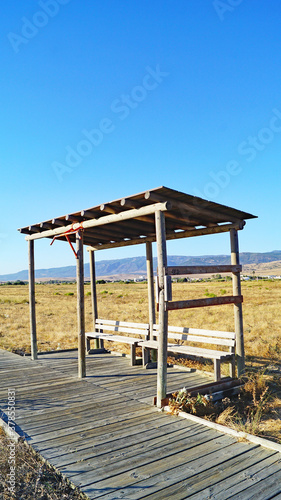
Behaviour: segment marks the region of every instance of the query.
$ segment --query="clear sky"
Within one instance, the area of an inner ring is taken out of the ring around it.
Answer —
[[[255,214],[259,219],[249,221],[240,235],[240,250],[258,252],[281,249],[280,213],[281,149],[281,5],[279,0],[103,0],[52,0],[32,1],[12,0],[1,4],[0,28],[1,32],[1,146],[0,153],[1,179],[0,274],[27,269],[27,243],[18,228],[162,185],[193,194]],[[229,253],[229,240],[226,234],[212,237],[202,237],[169,243],[169,254],[194,255]],[[51,248],[48,241],[36,242],[36,268],[75,265],[74,256],[66,244],[57,241]],[[142,246],[99,252],[97,260],[144,255]]]

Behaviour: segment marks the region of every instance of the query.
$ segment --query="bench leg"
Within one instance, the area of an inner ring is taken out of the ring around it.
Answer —
[[[86,338],[86,352],[89,353],[90,349],[90,339],[88,338]]]
[[[236,374],[235,373],[235,357],[229,364],[229,373],[231,378],[235,378]]]
[[[147,347],[142,347],[142,354],[143,366],[145,366],[149,361],[149,349],[145,348]]]
[[[98,339],[95,339],[95,349],[99,349],[100,347],[100,339],[96,338]]]
[[[136,363],[136,344],[131,344],[131,366],[134,366]]]
[[[214,377],[215,381],[217,381],[221,380],[221,363],[219,359],[214,359]]]
[[[104,349],[104,340],[103,339],[99,339],[99,345],[100,349]]]

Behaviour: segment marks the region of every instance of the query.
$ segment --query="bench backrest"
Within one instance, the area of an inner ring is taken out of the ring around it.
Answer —
[[[234,354],[235,346],[235,332],[215,331],[211,330],[199,329],[183,327],[168,326],[168,339],[175,341],[179,343],[186,342],[210,344],[222,347],[228,347],[230,352]],[[153,336],[157,338],[159,334],[159,325],[155,324],[153,328]]]
[[[95,329],[96,333],[109,332],[113,334],[129,334],[129,336],[136,336],[136,338],[140,338],[147,341],[149,334],[149,324],[145,323],[132,323],[119,321],[100,319],[99,317],[95,322]]]

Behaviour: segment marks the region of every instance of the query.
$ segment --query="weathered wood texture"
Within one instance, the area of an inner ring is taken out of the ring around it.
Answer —
[[[86,373],[86,362],[85,327],[85,316],[84,293],[84,270],[83,247],[83,236],[81,232],[76,233],[77,262],[77,310],[78,344],[78,377],[81,378],[85,377]]]
[[[153,326],[156,322],[155,309],[155,302],[154,285],[153,262],[152,245],[149,241],[146,245],[146,254],[147,274],[148,296],[149,314],[150,336],[151,339],[152,337],[153,330]]]
[[[131,366],[136,365],[136,349],[139,340],[148,339],[149,333],[149,324],[139,323],[133,323],[101,319],[96,318],[93,332],[86,332],[87,348],[88,352],[90,349],[90,341],[93,339],[103,342],[104,340],[112,342],[126,343],[130,345],[131,353]],[[127,334],[127,336],[122,335]],[[121,335],[117,334],[121,333]],[[109,332],[111,333],[104,333]]]
[[[220,273],[239,272],[242,270],[242,266],[238,265],[205,265],[207,266],[201,265],[203,266],[167,266],[167,275],[184,275],[201,274],[205,274],[212,273],[210,274]]]
[[[237,368],[238,376],[241,376],[245,369],[245,358],[244,345],[243,322],[242,303],[234,303],[234,317],[236,337]],[[239,253],[238,234],[236,230],[232,229],[230,232],[231,256],[231,261],[232,265],[239,265]],[[233,296],[241,296],[241,289],[240,272],[233,272],[232,276],[233,290]]]
[[[166,397],[167,389],[167,343],[168,321],[168,312],[165,307],[165,279],[167,263],[166,235],[165,226],[165,217],[163,212],[157,211],[155,214],[155,229],[157,241],[158,276],[158,296],[159,316],[158,320],[159,324],[158,351],[157,380],[157,406],[161,408],[161,401]]]
[[[35,239],[45,237],[49,238],[55,236],[60,237],[66,231],[73,228],[75,229],[83,225],[84,231],[84,243],[91,246],[97,250],[104,248],[111,248],[155,241],[154,222],[154,210],[165,210],[166,226],[166,239],[174,239],[209,234],[214,234],[230,230],[230,228],[243,229],[245,219],[255,217],[250,214],[176,191],[162,186],[147,192],[142,192],[124,199],[116,200],[84,210],[45,221],[19,229],[21,233],[28,234],[27,238]],[[73,243],[76,236],[70,233],[69,238]]]
[[[37,359],[37,343],[36,322],[35,299],[35,270],[34,247],[34,242],[30,241],[28,243],[29,250],[28,254],[29,258],[29,298],[30,320],[31,347],[31,355],[33,360]]]
[[[200,228],[198,229],[184,230],[176,232],[172,231],[167,231],[166,236],[166,240],[173,240],[186,238],[207,235],[212,234],[216,234],[228,232],[233,228],[237,230],[243,229],[239,223],[230,224],[224,224],[219,226],[213,227]],[[104,249],[109,249],[142,244],[149,242],[156,242],[156,236],[149,236],[145,237],[141,236],[143,237],[138,237],[127,240],[110,243],[102,243],[97,245],[93,244],[88,248],[96,251]]]
[[[244,442],[239,443],[236,439],[192,421],[161,413],[141,400],[148,400],[156,391],[156,371],[129,366],[128,360],[121,357],[105,355],[89,355],[87,380],[77,380],[75,370],[77,363],[77,352],[60,353],[40,355],[35,362],[5,351],[0,351],[0,404],[3,412],[7,411],[7,387],[16,387],[16,418],[17,430],[44,457],[92,499],[99,498],[105,500],[128,499],[204,499],[211,496],[220,500],[253,498],[260,500],[281,496],[281,470],[280,453],[257,445]],[[209,381],[204,376],[168,368],[168,388],[170,392],[184,385],[189,388]]]
[[[92,314],[93,328],[95,328],[95,323],[98,316],[97,298],[96,283],[95,261],[95,255],[94,251],[90,251],[89,253],[90,267],[90,274],[91,292],[92,310]],[[95,344],[95,348],[100,348],[100,341],[96,338]],[[86,339],[86,346],[88,352],[90,349],[90,343],[88,339]]]
[[[215,297],[200,299],[188,300],[176,301],[166,302],[166,310],[172,310],[192,308],[201,307],[207,307],[216,305],[233,304],[240,304],[243,300],[243,296],[226,296],[222,297]]]
[[[221,362],[228,361],[230,366],[230,374],[233,378],[235,369],[235,332],[225,332],[168,326],[168,337],[167,350],[172,353],[183,354],[192,359],[198,359],[203,358],[208,359],[212,359],[214,364],[214,376],[216,382],[221,379]],[[146,351],[159,348],[159,325],[155,324],[153,331],[153,337],[157,340],[151,340],[139,342],[142,347],[143,365],[148,358]],[[202,348],[194,344],[208,344]]]
[[[103,218],[92,219],[82,222],[81,224],[85,230],[91,228],[97,227],[112,223],[125,221],[139,217],[149,214],[153,214],[160,209],[164,211],[168,209],[169,205],[166,201],[165,203],[157,203],[153,205],[149,205],[138,209],[134,209],[117,214],[113,214],[102,217]],[[50,230],[43,231],[42,233],[35,233],[32,235],[26,237],[27,240],[33,240],[42,238],[47,237],[52,237],[57,235],[61,235],[68,231],[72,229],[76,230],[80,227],[80,223],[75,223],[72,225],[64,225],[63,222],[58,219],[53,219],[52,223],[64,227],[60,227]]]

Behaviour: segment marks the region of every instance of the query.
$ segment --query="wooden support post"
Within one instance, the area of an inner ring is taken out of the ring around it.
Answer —
[[[242,303],[237,303],[239,304],[234,304],[234,319],[235,323],[236,343],[237,365],[237,371],[238,377],[242,375],[245,369],[244,337],[243,336],[243,324]],[[239,265],[239,255],[238,234],[236,229],[230,229],[231,255],[231,265]],[[241,289],[240,272],[236,272],[232,274],[233,290],[233,296],[241,296]]]
[[[36,323],[35,300],[35,272],[34,249],[34,241],[29,241],[28,243],[29,253],[28,251],[29,257],[29,299],[30,321],[31,343],[31,359],[36,361],[37,357],[37,342]]]
[[[95,333],[96,322],[97,317],[98,319],[97,301],[96,284],[95,261],[95,256],[94,251],[89,251],[90,264],[90,268],[91,290],[92,312],[93,326],[93,330]],[[99,339],[95,339],[95,347],[96,349],[100,348],[100,343]],[[87,352],[89,352],[90,348],[90,341],[91,340],[87,339]]]
[[[215,382],[219,381],[221,378],[221,363],[219,359],[215,359],[213,360],[214,364],[214,378]]]
[[[77,263],[77,308],[78,330],[78,377],[83,379],[86,375],[86,371],[85,330],[85,321],[84,298],[84,275],[83,242],[83,234],[79,231],[76,235],[76,241]]]
[[[165,307],[165,297],[164,286],[167,263],[166,236],[165,231],[165,217],[163,211],[157,211],[155,215],[156,239],[157,243],[158,269],[159,302],[159,334],[158,339],[159,343],[158,350],[157,379],[157,406],[161,407],[162,400],[166,398],[167,386],[167,354],[168,320],[168,313]]]
[[[156,322],[155,311],[155,302],[154,287],[153,264],[152,243],[147,241],[146,246],[146,255],[147,273],[148,295],[149,317],[149,338],[153,341],[153,326]],[[151,350],[151,358],[154,363],[157,359],[157,350]]]

